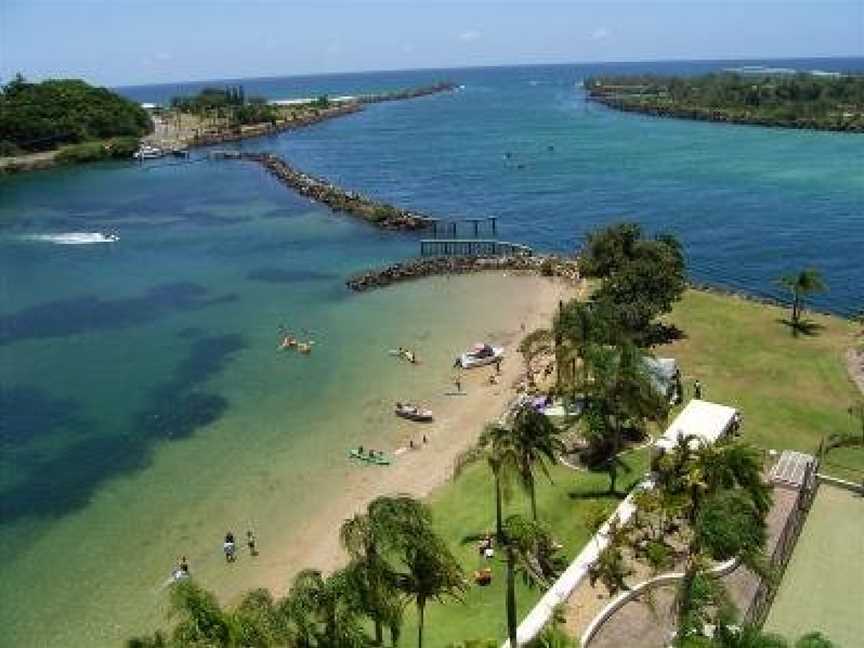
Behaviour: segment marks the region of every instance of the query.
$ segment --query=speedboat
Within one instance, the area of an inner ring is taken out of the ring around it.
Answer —
[[[422,409],[414,405],[407,403],[402,403],[396,402],[394,412],[398,416],[410,420],[420,422],[431,422],[433,419],[433,414],[431,410],[426,409]]]
[[[133,153],[133,158],[140,160],[149,159],[156,159],[164,156],[165,152],[161,149],[154,146],[142,145],[138,150]]]
[[[504,350],[502,347],[494,347],[488,344],[482,343],[478,343],[470,350],[460,355],[457,359],[457,364],[463,368],[467,369],[491,364],[503,358]]]

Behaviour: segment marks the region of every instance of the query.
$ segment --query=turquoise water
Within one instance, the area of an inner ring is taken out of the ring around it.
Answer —
[[[0,179],[0,538],[5,550],[0,569],[0,618],[8,645],[113,645],[130,631],[156,627],[164,610],[164,580],[177,554],[186,552],[208,584],[230,595],[286,566],[269,560],[225,574],[218,556],[219,533],[253,524],[266,540],[285,536],[340,486],[343,450],[360,438],[392,448],[401,439],[387,424],[386,404],[407,387],[423,391],[447,380],[446,363],[455,338],[466,344],[495,326],[495,303],[471,300],[447,283],[429,282],[357,297],[344,290],[344,278],[353,271],[413,255],[418,247],[412,236],[381,232],[297,198],[255,166],[232,162],[163,166],[157,162],[143,168],[112,163]],[[844,313],[861,304],[864,176],[861,163],[864,138],[650,119],[587,106],[576,83],[589,68],[551,67],[360,75],[262,82],[271,96],[356,92],[410,86],[446,76],[466,85],[459,93],[370,107],[361,114],[242,146],[275,151],[301,166],[372,195],[439,215],[499,215],[502,236],[549,249],[572,250],[587,230],[618,217],[637,218],[651,230],[672,229],[685,239],[694,277],[759,293],[772,291],[771,279],[783,270],[810,263],[822,268],[832,289],[818,304]],[[417,347],[443,370],[400,374],[383,350],[401,343]],[[317,341],[310,357],[274,353],[279,324]],[[122,240],[116,245],[61,245],[38,236],[117,230]],[[168,89],[139,88],[125,91],[147,101]]]

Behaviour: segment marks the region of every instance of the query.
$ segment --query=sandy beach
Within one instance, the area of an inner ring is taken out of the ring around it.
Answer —
[[[456,458],[475,444],[485,424],[498,418],[516,394],[516,389],[524,374],[523,362],[516,348],[525,331],[548,325],[559,301],[569,299],[576,294],[575,288],[567,282],[532,276],[505,275],[501,277],[502,293],[513,290],[530,292],[532,306],[528,311],[512,310],[489,341],[504,345],[507,350],[498,385],[489,384],[489,376],[495,372],[494,365],[453,373],[454,377],[461,374],[463,395],[429,394],[421,401],[433,409],[437,418],[432,424],[400,423],[402,446],[386,449],[389,454],[404,447],[391,466],[363,468],[347,462],[344,472],[342,495],[322,503],[317,513],[280,546],[279,557],[271,562],[267,580],[259,585],[268,587],[276,594],[282,594],[291,577],[303,568],[316,567],[326,572],[334,570],[345,562],[346,557],[338,542],[338,530],[343,521],[363,509],[372,500],[381,495],[402,494],[423,498],[450,478]],[[407,449],[409,439],[413,439],[416,449]],[[428,439],[428,444],[421,443],[424,433]],[[454,385],[445,386],[446,391],[453,391]],[[446,314],[442,313],[442,324],[446,324]],[[439,371],[429,366],[428,371]]]

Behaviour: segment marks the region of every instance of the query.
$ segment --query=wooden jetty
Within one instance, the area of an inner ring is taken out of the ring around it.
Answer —
[[[420,241],[420,256],[452,256],[489,257],[532,256],[534,251],[528,246],[516,243],[487,239],[425,239]]]
[[[497,217],[491,216],[492,217],[480,218],[446,219],[434,218],[429,219],[432,230],[433,237],[437,237],[440,233],[445,235],[449,234],[451,239],[457,239],[458,235],[457,228],[460,223],[465,223],[470,224],[473,230],[473,235],[475,238],[479,237],[481,228],[484,224],[488,227],[492,236],[497,236]]]

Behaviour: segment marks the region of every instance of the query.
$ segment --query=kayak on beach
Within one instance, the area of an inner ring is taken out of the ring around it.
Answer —
[[[371,450],[364,452],[362,448],[357,448],[349,450],[349,458],[361,460],[376,465],[388,465],[391,463],[389,459],[385,457],[383,452],[378,452]]]

